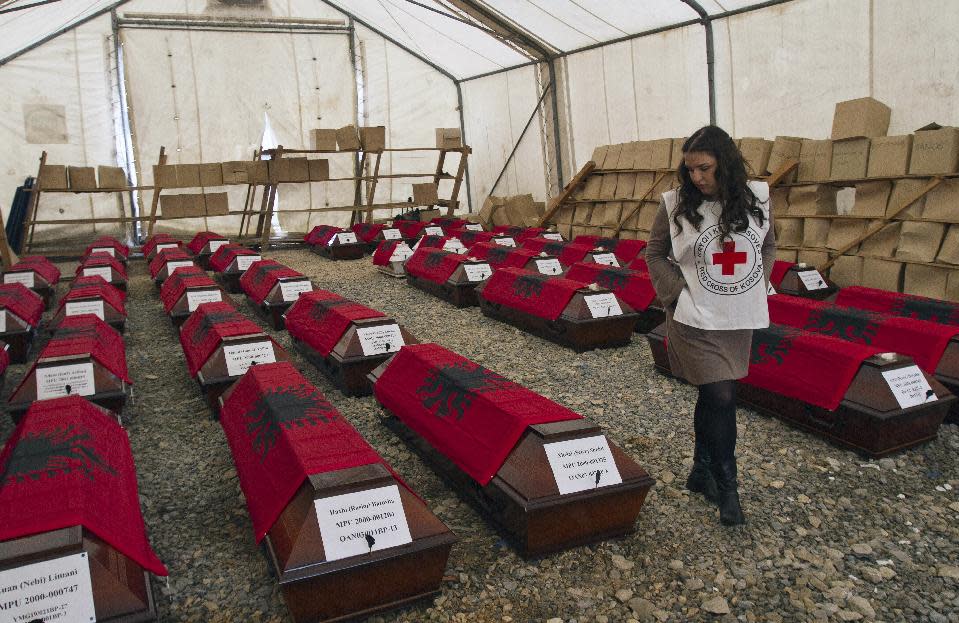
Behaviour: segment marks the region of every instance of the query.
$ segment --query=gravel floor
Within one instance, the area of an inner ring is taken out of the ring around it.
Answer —
[[[691,459],[693,389],[654,372],[647,341],[638,336],[628,348],[578,354],[483,317],[477,308],[460,310],[376,272],[368,260],[333,263],[302,250],[282,250],[268,255],[311,276],[317,285],[381,310],[404,324],[422,341],[435,341],[588,416],[657,479],[632,536],[527,562],[519,558],[481,516],[456,496],[424,463],[380,423],[380,410],[373,398],[345,398],[297,353],[293,361],[460,537],[453,549],[441,597],[371,619],[375,621],[540,621],[563,622],[731,620],[748,621],[959,621],[959,426],[943,426],[937,440],[889,459],[869,461],[746,409],[739,410],[741,491],[749,524],[736,530],[719,526],[715,510],[682,487]],[[143,511],[153,545],[170,570],[169,580],[156,583],[160,620],[206,622],[289,621],[284,603],[257,547],[225,439],[188,374],[175,330],[166,318],[142,260],[131,262],[126,350],[137,396],[126,417],[137,466]],[[25,366],[10,367],[4,398],[25,372]],[[0,439],[6,439],[13,427],[7,418],[0,423]],[[286,347],[288,334],[267,329]],[[238,295],[238,308],[254,315]]]

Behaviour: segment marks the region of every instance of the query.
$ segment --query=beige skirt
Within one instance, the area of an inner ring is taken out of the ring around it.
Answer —
[[[667,313],[667,351],[672,373],[676,376],[684,379],[691,384],[696,385],[743,378],[748,372],[753,329],[721,330],[707,330],[685,325],[674,320],[671,311]]]

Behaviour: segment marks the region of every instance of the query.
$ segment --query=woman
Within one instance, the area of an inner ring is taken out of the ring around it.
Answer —
[[[689,137],[682,146],[683,158],[678,170],[680,188],[664,193],[650,236],[646,252],[648,270],[658,297],[667,310],[668,355],[673,374],[697,386],[699,394],[694,413],[695,444],[692,470],[685,486],[719,505],[721,522],[725,525],[745,524],[737,490],[735,381],[747,375],[753,330],[769,326],[767,299],[768,280],[775,257],[775,239],[770,216],[768,186],[762,182],[748,182],[744,160],[729,135],[717,126],[705,126]]]

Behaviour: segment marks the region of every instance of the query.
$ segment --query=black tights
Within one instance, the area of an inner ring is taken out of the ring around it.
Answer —
[[[696,438],[704,441],[714,462],[734,460],[737,433],[736,420],[736,393],[735,381],[719,381],[698,386],[699,394],[694,413],[694,426]]]

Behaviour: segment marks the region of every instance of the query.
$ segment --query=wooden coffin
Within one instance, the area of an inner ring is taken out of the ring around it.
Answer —
[[[98,623],[142,623],[158,620],[150,574],[137,563],[80,526],[74,526],[30,536],[0,542],[0,572],[62,557],[84,553],[88,556],[96,619]]]
[[[366,243],[366,252],[370,253],[374,252],[381,242],[392,240],[402,240],[402,234],[399,229],[389,227],[380,231],[374,236],[370,242]]]
[[[480,260],[468,260],[457,266],[445,283],[439,283],[408,273],[406,277],[409,284],[450,303],[459,308],[475,306],[479,303],[475,288],[491,274],[492,270],[487,262]],[[481,274],[486,276],[480,278]]]
[[[232,294],[242,293],[242,288],[239,281],[243,274],[253,263],[262,260],[261,256],[257,254],[247,254],[243,255],[236,255],[230,262],[226,269],[220,272],[214,273],[214,277],[224,288],[228,292]]]
[[[204,303],[224,301],[231,302],[231,298],[221,286],[214,283],[206,286],[188,286],[168,314],[175,327],[180,327],[183,323],[198,306]]]
[[[187,251],[184,244],[180,241],[172,238],[165,239],[156,241],[150,248],[145,257],[148,262],[153,260],[156,255],[167,250],[180,249]]]
[[[113,257],[123,265],[128,265],[128,257],[118,250],[114,245],[107,242],[101,243],[97,243],[90,246],[85,254],[86,255],[97,253],[105,253]]]
[[[103,265],[91,265],[78,268],[77,277],[101,276],[105,282],[123,292],[127,292],[127,278],[113,267],[104,263]]]
[[[603,435],[600,428],[584,420],[573,420],[529,426],[494,477],[485,486],[481,485],[392,414],[384,422],[428,461],[456,492],[490,518],[524,558],[536,557],[582,545],[632,533],[637,518],[654,479],[611,441],[607,440],[623,483],[561,495],[544,449],[545,444]],[[377,381],[387,363],[372,372],[370,380]]]
[[[834,295],[840,288],[824,276],[814,267],[802,263],[791,266],[784,274],[776,290],[778,293],[818,300],[824,300]]]
[[[196,265],[192,259],[187,259],[175,258],[163,263],[156,275],[154,281],[156,286],[160,287],[167,278],[169,278],[176,269],[186,267],[195,267]]]
[[[54,314],[47,325],[50,330],[55,330],[65,317],[90,313],[98,316],[102,315],[101,319],[120,333],[124,333],[126,316],[114,307],[105,299],[101,296],[92,295],[66,300]]]
[[[412,249],[404,242],[400,239],[391,250],[390,246],[394,243],[390,241],[383,242],[382,247],[378,246],[373,253],[373,263],[377,270],[385,275],[396,278],[406,278],[405,262],[413,253]]]
[[[2,283],[6,284],[11,283],[20,283],[29,289],[34,291],[42,297],[44,302],[44,309],[49,311],[52,307],[53,302],[55,295],[55,285],[48,282],[41,274],[30,268],[23,268],[21,269],[4,270],[2,273],[3,279]]]
[[[458,539],[419,499],[398,483],[382,464],[372,464],[309,476],[263,540],[263,547],[293,620],[302,623],[362,618],[377,612],[394,609],[439,592],[451,547]],[[412,543],[337,560],[326,561],[314,500],[397,484],[412,539]]]
[[[6,343],[11,363],[20,364],[26,362],[31,350],[37,330],[7,308],[0,308],[0,313],[3,331],[0,331],[0,341]]]
[[[580,352],[600,348],[611,348],[628,345],[631,340],[639,315],[624,302],[618,301],[622,314],[595,318],[585,298],[596,295],[616,296],[610,291],[602,288],[583,287],[576,292],[556,320],[550,320],[512,307],[487,300],[482,294],[484,286],[480,286],[478,300],[481,311],[486,316],[505,322],[532,334]]]
[[[390,318],[382,317],[352,320],[350,324],[328,356],[324,356],[305,342],[291,335],[291,339],[295,347],[328,378],[332,381],[335,387],[348,396],[363,396],[372,394],[372,385],[368,375],[404,344],[420,343],[407,329]],[[386,327],[394,325],[398,327],[402,338],[402,344],[390,344],[389,349],[381,353],[365,354],[359,332],[376,327]]]
[[[257,304],[251,299],[247,298],[259,316],[264,319],[273,329],[283,330],[285,326],[284,315],[289,308],[295,303],[301,293],[313,291],[313,285],[308,276],[284,277],[279,278],[261,304]]]
[[[208,271],[211,270],[210,263],[210,259],[219,247],[229,243],[228,238],[216,238],[208,240],[196,255],[196,262],[201,268]]]
[[[325,242],[321,242],[312,246],[311,249],[314,253],[331,260],[353,260],[362,258],[366,251],[367,245],[359,241],[355,233],[351,231],[342,231],[334,234]]]
[[[255,359],[251,361],[242,356],[232,356],[231,351],[258,346],[262,349],[269,345],[268,352],[265,352],[265,360],[259,363],[269,363],[289,360],[289,354],[264,333],[256,333],[223,338],[214,351],[197,372],[196,379],[206,400],[212,411],[214,419],[219,415],[220,397],[233,383],[245,373],[249,366],[256,363]]]
[[[740,402],[760,412],[783,420],[799,428],[816,434],[840,446],[848,448],[868,457],[880,457],[921,444],[935,438],[945,416],[957,398],[932,376],[925,375],[929,384],[939,398],[933,402],[902,409],[882,376],[882,372],[914,365],[911,358],[889,353],[885,353],[865,360],[850,385],[838,408],[833,411],[742,382],[737,383],[737,397]],[[656,369],[666,374],[671,374],[666,345],[665,325],[660,325],[647,334]]]
[[[40,357],[19,386],[10,396],[7,409],[14,421],[18,423],[23,415],[35,400],[70,394],[78,394],[90,401],[111,411],[119,416],[122,412],[127,400],[133,393],[132,387],[104,366],[88,353],[54,357]],[[85,385],[84,389],[55,387],[49,379],[58,373],[64,373],[68,371]],[[89,365],[92,370],[92,377],[85,371],[75,366]]]

